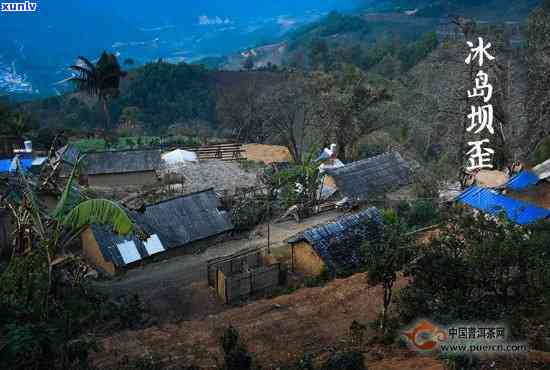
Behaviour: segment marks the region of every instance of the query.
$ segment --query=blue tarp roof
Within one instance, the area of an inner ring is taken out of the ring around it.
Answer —
[[[14,171],[16,170],[12,170],[11,167],[13,159],[6,159],[4,160],[0,160],[0,173],[16,172]],[[24,158],[20,159],[21,165],[25,170],[26,170],[32,167],[33,158]]]
[[[505,186],[508,189],[517,191],[525,189],[537,184],[541,180],[533,171],[523,170],[511,179],[508,182]]]
[[[522,225],[534,223],[550,216],[550,210],[536,206],[530,203],[510,198],[488,189],[476,186],[472,186],[461,194],[457,199],[458,202],[465,204],[489,214],[493,215],[497,215],[504,211],[507,215],[508,219]]]

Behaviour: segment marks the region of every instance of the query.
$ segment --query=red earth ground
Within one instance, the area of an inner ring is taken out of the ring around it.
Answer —
[[[376,319],[381,307],[381,288],[367,288],[366,274],[358,274],[351,277],[334,281],[324,287],[304,288],[292,294],[258,301],[199,319],[195,319],[136,331],[125,331],[102,340],[104,351],[96,354],[93,360],[97,366],[114,366],[125,356],[132,358],[157,355],[164,363],[174,367],[194,364],[203,368],[216,368],[223,363],[219,342],[223,329],[231,325],[237,328],[252,355],[265,368],[273,368],[298,361],[306,352],[318,357],[342,347],[345,342],[349,342],[349,330],[352,320],[367,323]],[[436,358],[418,356],[407,350],[395,349],[388,353],[388,348],[378,350],[372,347],[372,356],[367,354],[369,369],[424,369],[437,370],[444,368]],[[374,333],[367,332],[366,341]],[[398,285],[402,286],[406,282],[402,280]]]

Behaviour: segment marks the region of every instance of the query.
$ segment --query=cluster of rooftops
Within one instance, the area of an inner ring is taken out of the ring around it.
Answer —
[[[138,227],[148,236],[146,241],[136,236],[120,237],[104,226],[91,226],[87,231],[92,238],[83,238],[84,244],[91,243],[90,249],[96,248],[105,263],[111,264],[116,268],[125,267],[154,255],[193,244],[199,241],[234,230],[227,213],[221,207],[220,200],[213,188],[146,205],[138,210],[127,210],[130,216]],[[325,178],[332,178],[332,183],[323,186],[336,188],[330,194],[338,193],[352,203],[365,203],[380,195],[386,194],[412,183],[412,171],[408,162],[404,160],[398,152],[389,152],[374,157],[347,164],[338,161],[337,165],[323,165],[322,172]],[[301,242],[307,242],[323,260],[331,271],[350,268],[360,263],[360,253],[357,247],[366,239],[372,239],[379,235],[383,221],[378,209],[371,207],[357,213],[347,214],[331,222],[311,228],[289,239],[289,244],[294,245]],[[453,200],[492,215],[497,215],[504,212],[510,220],[519,224],[529,224],[550,216],[550,210],[510,193],[517,194],[538,187],[550,177],[550,160],[530,170],[523,170],[502,184],[492,188],[474,184],[458,195]],[[90,153],[86,155],[86,171],[88,175],[139,173],[157,170],[162,160],[160,149]],[[32,149],[27,148],[17,154],[24,169],[31,169],[44,163],[48,159],[32,157]],[[70,166],[75,164],[81,152],[71,146],[65,146],[57,152],[57,159]],[[12,171],[12,160],[0,161],[0,173]]]

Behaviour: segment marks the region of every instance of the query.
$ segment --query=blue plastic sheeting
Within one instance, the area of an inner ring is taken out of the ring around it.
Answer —
[[[523,225],[534,223],[550,216],[550,210],[538,207],[527,202],[517,200],[510,198],[488,189],[476,186],[472,186],[461,194],[457,199],[458,202],[465,204],[489,214],[494,215],[498,215],[503,211],[507,214],[508,219],[518,224]]]
[[[14,171],[16,170],[12,170],[11,167],[13,159],[6,159],[4,160],[0,160],[0,173],[16,172]],[[23,158],[25,159],[20,159],[21,165],[26,171],[32,167],[33,159],[31,158]]]
[[[506,185],[506,188],[517,191],[525,189],[537,184],[541,179],[534,173],[530,171],[523,170],[511,179],[510,179]]]

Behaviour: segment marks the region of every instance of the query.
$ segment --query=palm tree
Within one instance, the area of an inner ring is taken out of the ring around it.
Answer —
[[[104,111],[106,118],[106,132],[111,126],[111,118],[108,107],[108,98],[117,98],[120,92],[119,88],[121,78],[127,75],[126,71],[122,71],[116,56],[104,51],[96,64],[93,63],[86,58],[81,56],[77,57],[77,64],[69,67],[78,74],[68,80],[76,85],[77,90],[85,92],[91,96],[97,96],[102,102]]]

